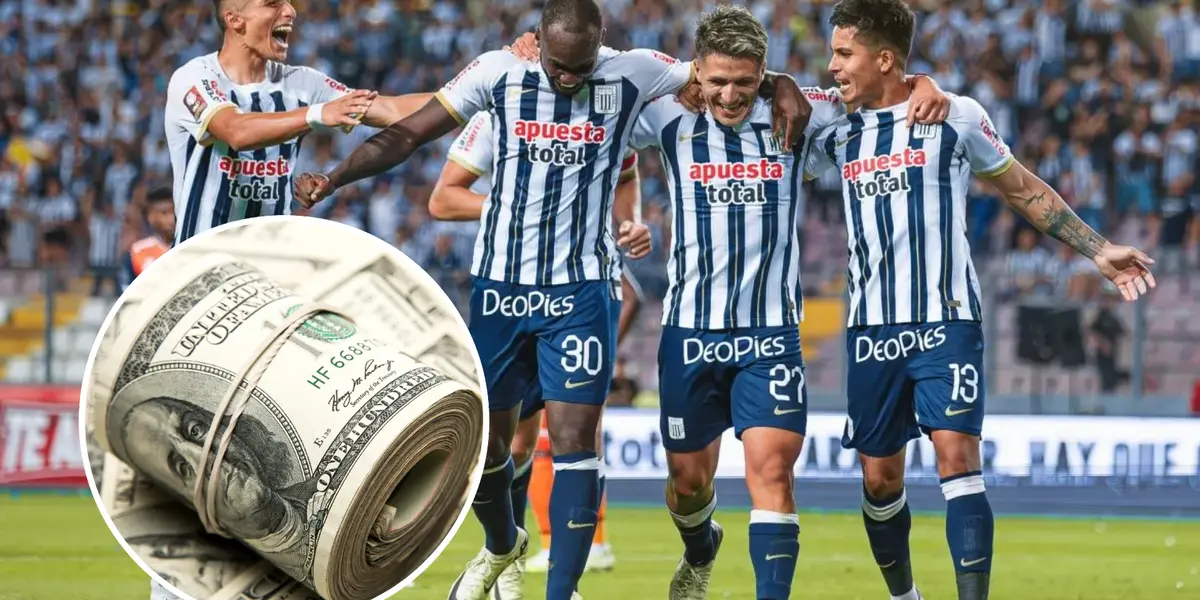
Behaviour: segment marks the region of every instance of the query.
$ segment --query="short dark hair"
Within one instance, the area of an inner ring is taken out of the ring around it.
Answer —
[[[593,0],[547,0],[542,12],[541,21],[541,26],[543,30],[555,25],[567,31],[578,32],[591,27],[598,29],[603,28],[603,15],[599,5]]]
[[[156,186],[148,191],[146,199],[147,204],[151,204],[162,201],[173,201],[173,192],[170,187],[162,186]]]
[[[226,30],[226,24],[223,17],[222,5],[224,4],[224,0],[213,0],[214,18],[221,33],[224,34]]]
[[[715,54],[739,58],[747,58],[760,62],[765,61],[768,43],[767,31],[751,12],[742,6],[730,5],[718,5],[715,9],[702,15],[696,29],[695,38],[695,57],[700,58]]]
[[[855,28],[857,41],[874,47],[887,46],[895,53],[899,62],[904,65],[911,50],[915,28],[915,14],[904,0],[841,0],[834,7],[828,23],[839,28]]]

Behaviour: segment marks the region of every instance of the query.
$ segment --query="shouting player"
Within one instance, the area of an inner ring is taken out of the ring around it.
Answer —
[[[650,99],[678,92],[691,81],[691,66],[647,50],[601,53],[602,12],[594,0],[547,0],[539,24],[540,62],[525,62],[506,52],[484,53],[438,93],[437,100],[374,136],[328,175],[303,174],[297,181],[297,197],[307,204],[318,201],[338,187],[383,172],[408,159],[418,147],[444,135],[479,112],[495,113],[495,153],[491,188],[472,268],[474,280],[469,324],[485,370],[491,414],[487,458],[473,509],[485,532],[485,546],[455,582],[449,596],[456,600],[484,600],[502,571],[526,552],[529,535],[515,524],[510,495],[514,469],[509,450],[521,403],[530,388],[541,385],[556,467],[550,508],[554,535],[546,600],[572,599],[586,562],[600,502],[596,436],[612,373],[614,283],[620,263],[608,222],[622,159],[636,115]],[[774,87],[777,110],[786,114],[789,133],[799,134],[807,105],[794,81],[783,76]]]
[[[756,95],[763,76],[768,40],[764,26],[744,7],[724,5],[702,16],[696,30],[694,56],[706,112],[695,115],[672,97],[650,102],[637,121],[632,142],[635,147],[658,147],[667,173],[675,223],[659,350],[661,407],[660,426],[670,475],[665,500],[686,548],[670,585],[670,600],[704,600],[723,533],[712,517],[717,502],[713,485],[722,434],[732,426],[745,451],[746,479],[753,507],[749,525],[750,557],[756,576],[756,599],[787,600],[798,555],[799,526],[793,492],[794,466],[804,440],[807,413],[804,371],[798,328],[801,312],[797,215],[801,207],[801,178],[812,135],[845,113],[835,93],[806,89],[814,111],[799,143],[788,148],[771,135],[771,102]],[[924,94],[934,115],[949,101],[926,79]]]
[[[850,253],[847,348],[849,416],[841,443],[860,454],[865,486],[862,512],[871,548],[894,600],[918,600],[921,596],[913,583],[908,541],[911,522],[904,486],[905,444],[926,432],[933,442],[946,508],[946,535],[956,574],[959,600],[986,599],[992,566],[994,522],[981,471],[980,440],[985,408],[980,292],[965,230],[966,197],[972,173],[994,186],[1010,207],[1040,230],[1087,256],[1130,302],[1155,285],[1146,255],[1133,247],[1113,245],[1081,221],[1054,190],[1014,159],[981,105],[968,97],[952,97],[951,114],[944,125],[911,127],[902,119],[911,95],[904,81],[905,65],[914,35],[914,14],[903,0],[843,0],[834,7],[831,70],[846,103],[857,108],[814,140],[814,157],[841,170]]]
[[[432,215],[441,220],[476,221],[481,219],[488,194],[487,184],[491,176],[495,143],[492,126],[493,113],[481,112],[474,116],[450,148],[447,161],[431,195],[429,208]],[[535,385],[522,403],[520,421],[510,447],[515,473],[511,491],[513,511],[517,527],[523,529],[535,461],[550,461],[551,468],[538,474],[536,484],[549,490],[553,479],[552,456],[535,457],[535,451],[548,454],[548,448],[538,448],[542,443],[539,424],[543,422],[541,389]],[[615,192],[613,222],[630,230],[619,232],[631,238],[629,259],[643,258],[651,249],[649,229],[638,223],[640,195],[635,153],[629,152],[624,158]],[[522,583],[526,564],[523,556],[505,570],[496,583],[497,598],[517,600],[523,597]],[[611,568],[612,556],[602,534],[604,507],[603,491],[604,475],[600,472],[601,504],[587,568]],[[631,282],[622,274],[622,299],[612,301],[620,315],[617,327],[618,347],[631,322],[632,314],[627,308],[638,301]],[[536,499],[534,509],[540,525],[544,521],[541,557],[549,547],[549,530],[548,515],[539,514],[539,509],[548,514],[549,493],[542,493],[545,506],[538,507]],[[530,570],[547,570],[530,564]]]
[[[304,134],[324,128],[342,127],[345,132],[360,122],[382,128],[415,111],[432,97],[431,93],[379,98],[374,92],[353,91],[310,67],[283,65],[297,14],[289,0],[214,0],[217,22],[224,36],[221,51],[195,58],[176,70],[169,81],[165,117],[166,137],[171,155],[177,223],[174,243],[182,243],[202,231],[236,220],[268,214],[290,214],[292,195],[291,174]]]

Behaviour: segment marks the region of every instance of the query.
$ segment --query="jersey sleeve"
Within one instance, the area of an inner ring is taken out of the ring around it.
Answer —
[[[804,167],[804,176],[806,180],[812,180],[820,177],[830,170],[837,168],[834,157],[829,154],[829,143],[834,137],[834,129],[823,129],[812,138],[812,148],[808,155]]]
[[[184,65],[173,74],[168,84],[167,101],[164,117],[170,125],[180,127],[193,137],[200,145],[207,146],[214,141],[208,131],[209,125],[216,114],[226,109],[238,110],[235,104],[229,100],[227,93],[220,87],[217,76],[201,63],[193,62]]]
[[[469,122],[463,131],[453,143],[448,153],[448,158],[468,171],[479,177],[484,177],[492,171],[494,153],[493,148],[491,114],[486,112],[478,112]]]
[[[305,66],[297,66],[288,74],[289,84],[296,85],[299,97],[303,99],[310,105],[330,102],[350,93],[352,90],[340,82],[318,70]]]
[[[622,161],[620,173],[620,179],[623,180],[631,175],[635,172],[638,162],[638,156],[636,152],[633,148],[627,148],[625,155]]]
[[[684,62],[657,51],[646,49],[636,49],[625,53],[623,58],[625,71],[631,79],[638,82],[644,93],[646,98],[652,99],[665,95],[674,95],[693,79],[693,62]]]
[[[810,138],[817,134],[829,125],[846,114],[846,108],[836,88],[823,89],[818,87],[802,87],[802,92],[810,104],[812,110],[805,134]]]
[[[438,100],[460,123],[465,124],[477,113],[491,109],[493,88],[500,77],[521,60],[507,51],[491,51],[483,54],[469,64],[454,78],[445,85],[435,96]]]
[[[1009,148],[997,131],[989,116],[978,102],[970,98],[951,95],[952,103],[951,114],[948,120],[958,131],[962,141],[964,153],[974,173],[982,177],[996,177],[1007,171],[1013,163],[1014,159]]]
[[[663,125],[662,119],[664,104],[677,101],[673,98],[666,97],[650,102],[643,108],[635,122],[630,138],[629,147],[636,150],[660,146],[659,136]]]

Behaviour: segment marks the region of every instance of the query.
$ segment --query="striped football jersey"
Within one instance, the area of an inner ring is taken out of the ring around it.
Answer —
[[[758,98],[746,120],[737,127],[724,126],[706,114],[693,114],[672,97],[655,100],[639,116],[632,144],[636,147],[657,147],[661,155],[671,196],[674,233],[668,267],[669,288],[664,299],[663,325],[699,329],[724,329],[797,325],[803,314],[800,279],[799,215],[803,209],[802,178],[812,137],[846,112],[837,94],[807,87],[804,91],[814,109],[808,125],[795,149],[787,149],[773,134],[771,102]]]
[[[491,113],[492,141],[491,191],[486,201],[472,272],[476,277],[523,285],[556,285],[596,280],[609,282],[618,278],[621,265],[611,225],[611,208],[623,158],[636,117],[645,104],[656,97],[677,92],[691,79],[691,65],[650,50],[621,52],[602,47],[597,66],[580,91],[570,96],[555,91],[539,63],[522,61],[507,51],[483,53],[436,95],[443,105],[464,124],[479,112]]]
[[[191,60],[175,71],[169,82],[165,115],[166,137],[172,164],[177,222],[175,244],[181,243],[203,231],[233,221],[257,216],[290,214],[292,195],[291,176],[303,137],[268,148],[237,152],[212,136],[208,129],[210,121],[220,110],[231,109],[246,112],[283,112],[333,100],[350,92],[344,85],[311,68],[268,62],[265,80],[240,86],[227,78],[214,52]]]
[[[848,327],[961,320],[981,321],[980,289],[966,234],[966,200],[972,173],[993,177],[1006,171],[1013,162],[1012,154],[981,106],[974,99],[951,95],[951,113],[944,124],[906,126],[907,102],[879,110],[862,110],[846,115],[814,140],[814,160],[809,163],[816,173],[835,166],[841,173],[850,259],[847,275],[849,292]]]

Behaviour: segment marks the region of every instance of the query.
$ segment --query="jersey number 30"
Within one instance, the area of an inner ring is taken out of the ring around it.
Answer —
[[[561,346],[566,355],[560,362],[563,369],[570,374],[583,369],[589,376],[596,376],[601,372],[603,364],[603,347],[597,336],[591,336],[583,340],[578,335],[570,334],[563,339]]]

